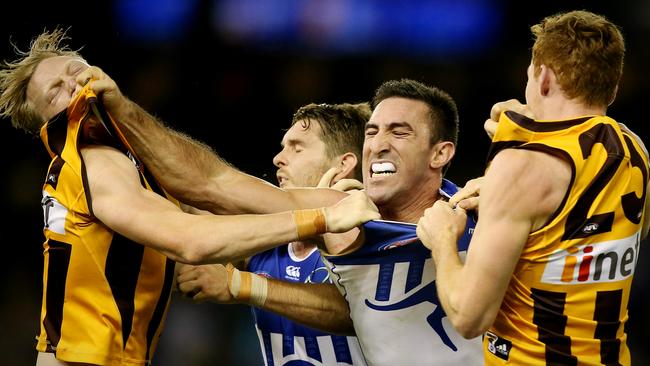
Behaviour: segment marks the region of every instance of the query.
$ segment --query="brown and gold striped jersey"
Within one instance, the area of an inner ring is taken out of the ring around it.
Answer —
[[[86,87],[67,109],[48,122],[41,130],[41,137],[52,159],[43,187],[44,233],[45,237],[44,248],[43,294],[41,316],[41,328],[36,349],[42,352],[55,352],[58,360],[106,365],[142,365],[150,363],[161,330],[170,297],[174,263],[158,252],[125,238],[99,222],[92,212],[92,201],[87,189],[88,183],[80,148],[84,135],[84,126],[90,116],[103,120],[110,134],[107,142],[127,154],[140,170],[142,186],[163,194],[132,153],[109,115],[104,112],[91,90]]]
[[[528,149],[547,153],[566,161],[572,169],[571,182],[560,206],[544,226],[529,235],[513,274],[495,322],[483,339],[486,365],[512,364],[520,365],[630,365],[630,355],[624,330],[631,284],[638,256],[648,178],[648,159],[637,140],[611,118],[604,116],[593,116],[561,121],[535,121],[513,112],[504,112],[501,116],[491,148],[488,161],[505,148]]]

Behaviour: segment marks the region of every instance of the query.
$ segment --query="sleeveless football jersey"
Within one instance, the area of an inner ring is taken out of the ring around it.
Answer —
[[[328,334],[296,323],[282,316],[253,307],[252,310],[265,363],[268,366],[295,365],[366,365],[356,337],[350,337]],[[322,283],[331,282],[329,273],[322,260],[320,254],[316,248],[306,258],[300,259],[293,254],[290,245],[284,245],[255,255],[250,259],[247,270],[262,276],[290,282],[311,283]]]
[[[91,114],[105,122],[112,136],[112,145],[125,152],[136,163],[109,116],[103,110],[90,90],[86,87],[67,109],[48,122],[41,130],[41,137],[52,158],[43,188],[44,232],[44,253],[43,292],[40,332],[36,349],[41,352],[54,352],[59,360],[106,365],[138,365],[149,364],[159,337],[170,296],[174,263],[158,252],[130,240],[114,232],[97,220],[92,211],[92,201],[87,189],[88,183],[79,145],[83,137],[84,124]],[[141,181],[146,188],[162,192],[151,179],[145,176],[140,165],[136,164],[141,174]]]
[[[607,116],[593,116],[561,121],[535,121],[513,112],[505,112],[500,118],[489,156],[488,161],[504,148],[528,149],[547,153],[567,161],[572,170],[572,178],[562,203],[544,227],[530,234],[521,254],[495,322],[484,338],[484,350],[487,364],[546,365],[630,365],[630,355],[624,331],[630,288],[639,252],[640,231],[644,214],[643,210],[648,178],[648,160],[635,138],[622,131],[618,123]]]
[[[363,245],[352,252],[336,256],[324,254],[325,262],[330,268],[335,283],[349,304],[355,330],[368,365],[431,365],[468,366],[481,365],[483,361],[480,338],[466,340],[454,330],[437,298],[435,282],[435,270],[430,251],[418,239],[415,224],[377,220],[363,224]],[[466,230],[458,245],[459,254],[464,258],[475,226],[472,218],[468,217]],[[457,187],[451,182],[444,180],[440,193],[447,198],[457,191]]]

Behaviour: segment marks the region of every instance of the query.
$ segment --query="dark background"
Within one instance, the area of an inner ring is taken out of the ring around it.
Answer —
[[[70,45],[81,50],[88,62],[102,67],[120,86],[124,93],[173,127],[209,144],[232,165],[257,176],[274,182],[273,156],[295,109],[310,102],[323,103],[359,102],[368,100],[381,81],[406,77],[436,85],[449,92],[457,101],[461,117],[459,150],[447,177],[460,184],[481,174],[488,145],[482,126],[493,103],[510,98],[523,99],[531,42],[529,27],[544,17],[563,10],[585,9],[603,14],[622,27],[627,43],[626,64],[618,98],[607,114],[628,125],[648,143],[649,129],[645,116],[650,94],[648,67],[650,63],[650,1],[547,1],[543,2],[468,0],[463,1],[279,0],[210,1],[206,0],[119,0],[99,2],[16,2],[10,11],[5,8],[0,26],[0,59],[14,59],[9,40],[25,51],[34,35],[56,26],[69,27]],[[38,330],[42,276],[42,213],[40,205],[41,184],[49,159],[40,141],[12,128],[7,119],[0,124],[2,165],[0,184],[4,210],[0,236],[5,261],[0,274],[0,365],[32,365],[35,361],[34,338]],[[175,296],[154,365],[254,365],[263,363],[248,307],[207,304],[197,305]],[[648,335],[650,331],[649,259],[642,255],[636,271],[627,327],[634,365],[649,364]]]

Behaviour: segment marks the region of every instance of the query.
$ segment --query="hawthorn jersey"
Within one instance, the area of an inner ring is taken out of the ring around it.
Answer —
[[[330,334],[298,324],[284,317],[252,306],[257,331],[264,359],[266,366],[296,365],[366,365],[356,337],[343,336]],[[246,270],[268,278],[273,278],[289,282],[310,283],[331,283],[329,273],[322,260],[320,254],[316,248],[306,257],[301,259],[296,257],[293,253],[290,245],[284,245],[252,256]]]
[[[43,292],[40,332],[36,349],[41,352],[54,352],[58,360],[103,365],[140,365],[149,364],[158,340],[169,301],[175,263],[158,252],[130,240],[112,231],[93,216],[92,200],[88,193],[88,183],[79,145],[84,137],[84,124],[91,115],[106,122],[107,129],[113,137],[110,143],[136,161],[110,118],[101,108],[92,92],[85,88],[67,109],[50,120],[41,130],[41,137],[52,158],[43,188],[44,232],[44,253]],[[143,186],[161,193],[154,181],[145,176],[141,165],[137,164]]]
[[[322,255],[332,272],[333,280],[349,304],[355,330],[368,365],[443,365],[453,366],[482,364],[483,360],[480,337],[470,340],[465,339],[456,332],[449,321],[437,297],[435,281],[435,270],[430,251],[418,239],[415,224],[377,220],[368,222],[362,227],[363,245],[357,249],[342,255]],[[463,257],[467,250],[475,224],[472,218],[468,217],[466,230],[458,245],[459,254]],[[451,182],[444,180],[440,194],[447,198],[457,191],[457,187]]]
[[[624,330],[631,284],[639,252],[640,233],[648,178],[648,159],[636,139],[611,118],[604,116],[593,116],[561,121],[535,121],[513,112],[506,112],[501,115],[493,141],[488,161],[504,148],[526,149],[547,153],[564,160],[572,168],[572,179],[563,201],[544,227],[530,233],[513,274],[495,322],[483,339],[486,364],[546,365],[630,365],[630,355]]]

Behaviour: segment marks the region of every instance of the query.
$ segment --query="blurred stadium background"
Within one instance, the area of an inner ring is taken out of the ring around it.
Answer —
[[[459,184],[481,174],[489,142],[481,128],[494,102],[512,98],[524,99],[525,73],[531,45],[529,27],[548,15],[564,10],[585,9],[603,14],[623,28],[628,50],[619,96],[608,112],[650,143],[650,128],[645,116],[650,94],[650,2],[642,0],[617,1],[560,1],[528,2],[508,0],[117,0],[107,1],[16,2],[0,24],[0,57],[14,59],[10,41],[25,51],[34,35],[57,26],[68,28],[72,47],[79,48],[89,62],[103,68],[128,96],[172,126],[209,144],[230,163],[247,172],[275,183],[272,157],[277,153],[282,135],[297,107],[310,103],[366,102],[382,81],[406,77],[439,86],[450,93],[458,103],[461,119],[459,151],[447,176]],[[5,255],[0,284],[0,365],[33,365],[36,358],[34,347],[40,307],[42,262],[40,188],[49,159],[40,141],[12,128],[7,119],[0,126],[3,171],[0,184],[4,205],[0,239]],[[153,364],[161,366],[258,365],[263,363],[248,307],[196,304],[175,295],[171,305],[168,321]],[[650,331],[649,257],[642,255],[637,267],[627,327],[634,365],[650,364],[647,342]]]

